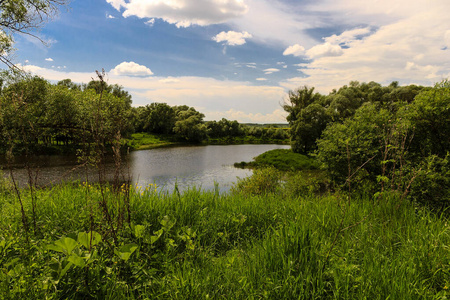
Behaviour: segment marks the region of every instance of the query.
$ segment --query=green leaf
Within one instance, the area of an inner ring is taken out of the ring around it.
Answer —
[[[120,258],[125,261],[127,261],[135,250],[138,249],[139,246],[136,244],[127,244],[122,246],[118,249],[114,249],[114,253]]]
[[[56,251],[61,252],[66,254],[70,254],[78,245],[77,241],[71,238],[67,237],[62,237],[62,238],[47,246],[47,249]]]
[[[168,231],[174,226],[176,222],[175,220],[171,220],[169,216],[165,215],[167,216],[162,217],[164,218],[160,221],[160,223],[163,227],[164,231]]]
[[[83,258],[76,254],[71,254],[67,260],[76,266],[83,268],[86,264],[85,260]]]
[[[153,233],[156,235],[151,236],[150,239],[150,244],[154,244],[162,235],[164,231],[162,230],[164,229],[161,229]]]
[[[102,241],[102,238],[100,234],[94,231],[90,231],[92,232],[82,232],[78,233],[78,242],[82,245],[87,249],[90,249],[89,245],[92,247],[98,244]]]
[[[134,228],[134,234],[136,238],[142,238],[144,236],[145,230],[145,226],[141,225],[135,225]]]

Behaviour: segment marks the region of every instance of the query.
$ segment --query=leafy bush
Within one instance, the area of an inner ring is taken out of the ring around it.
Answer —
[[[448,152],[444,159],[434,155],[427,157],[422,164],[423,168],[415,180],[413,181],[410,195],[411,199],[431,206],[435,208],[441,208],[448,207],[450,203],[450,155]]]
[[[261,195],[269,193],[273,193],[280,188],[281,178],[281,173],[273,167],[267,167],[269,168],[257,169],[254,171],[253,175],[239,180],[232,188],[232,192],[242,192],[253,195]]]

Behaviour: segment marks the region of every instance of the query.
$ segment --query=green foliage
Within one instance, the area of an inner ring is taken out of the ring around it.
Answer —
[[[398,208],[395,194],[386,194],[376,206],[367,198],[357,198],[345,205],[346,218],[339,195],[316,197],[311,193],[292,195],[283,191],[283,187],[275,192],[253,196],[241,192],[219,195],[214,192],[205,192],[194,188],[180,194],[159,193],[151,189],[131,189],[132,223],[117,226],[117,242],[111,235],[111,231],[105,226],[101,208],[95,205],[101,196],[100,186],[82,185],[64,185],[38,191],[38,222],[41,231],[26,241],[20,221],[21,217],[14,196],[0,196],[0,203],[4,203],[0,214],[0,296],[6,299],[108,299],[187,299],[226,298],[232,295],[234,299],[264,298],[275,299],[375,299],[392,297],[396,299],[427,299],[448,297],[450,267],[445,262],[450,260],[447,246],[450,242],[450,230],[447,225],[448,220],[408,203]],[[103,192],[111,208],[115,206],[120,195],[104,187]],[[342,233],[329,256],[329,252],[339,228],[351,226],[362,220],[360,224]],[[23,191],[27,213],[30,208],[28,194]]]
[[[448,152],[445,157],[441,158],[435,155],[428,156],[421,164],[422,170],[412,184],[410,198],[423,204],[428,205],[436,209],[445,209],[449,207],[450,203],[450,155]]]
[[[201,142],[207,138],[207,127],[203,121],[204,115],[191,107],[185,106],[176,106],[175,109],[177,122],[176,120],[173,130],[174,133],[180,138],[190,142]]]
[[[100,96],[95,89],[87,89],[83,90],[77,86],[73,86],[70,81],[53,85],[39,77],[15,76],[8,74],[3,74],[5,84],[0,94],[0,138],[2,142],[0,148],[4,152],[12,149],[16,152],[23,152],[36,153],[43,152],[48,153],[53,145],[62,144],[68,147],[77,148],[85,147],[87,141],[93,141],[93,135],[95,131],[102,131],[101,136],[103,143],[110,144],[116,137],[119,131],[123,136],[131,133],[132,127],[129,121],[131,114],[131,103],[128,95],[116,96],[112,93],[120,94],[120,87],[107,87],[111,92],[105,91]]]
[[[325,130],[321,139],[317,141],[318,146],[317,159],[330,174],[332,178],[339,181],[343,181],[353,174],[359,167],[363,166],[361,170],[371,177],[381,173],[381,161],[383,160],[384,142],[385,137],[383,136],[390,128],[393,122],[390,118],[394,117],[385,109],[378,109],[374,104],[366,104],[357,111],[354,117],[346,120],[342,123],[334,123]]]
[[[403,199],[409,193],[411,199],[435,207],[444,207],[448,205],[449,193],[446,187],[448,183],[445,179],[448,175],[447,160],[450,141],[448,134],[450,130],[450,90],[448,81],[444,81],[432,88],[423,90],[411,101],[411,96],[421,89],[411,85],[408,89],[393,85],[388,87],[391,91],[388,95],[392,97],[389,106],[386,102],[380,108],[380,103],[367,103],[357,109],[354,116],[346,119],[341,123],[330,124],[324,131],[321,139],[317,141],[318,146],[317,157],[334,180],[340,183],[354,181],[368,180],[373,187],[376,183],[380,185],[383,192],[387,187],[403,195]],[[399,100],[407,101],[400,104]]]
[[[379,84],[374,82],[364,83],[360,83],[356,81],[352,81],[348,86],[346,85],[337,90],[333,90],[327,97],[314,92],[314,88],[303,87],[294,92],[290,90],[288,102],[283,107],[288,114],[287,119],[291,127],[291,145],[294,152],[303,153],[309,153],[317,149],[317,141],[321,136],[326,127],[334,123],[343,123],[347,118],[352,118],[360,107],[368,102],[379,109],[385,109],[394,114],[403,103],[411,103],[416,95],[420,93],[424,88],[413,85],[402,87],[398,86],[398,82],[394,82],[387,87],[383,87]]]
[[[434,88],[426,90],[417,95],[411,104],[402,108],[403,117],[409,120],[414,128],[414,140],[412,141],[411,150],[416,155],[417,159],[430,155],[437,155],[442,158],[445,156],[450,148],[450,140],[449,136],[450,128],[450,82],[446,80],[437,84]]]
[[[241,192],[252,195],[261,195],[269,193],[274,193],[279,189],[281,178],[282,180],[282,175],[279,171],[272,167],[267,167],[269,168],[255,169],[252,176],[244,178],[240,180],[232,187],[232,191],[237,192]]]
[[[295,153],[291,150],[285,149],[274,149],[276,150],[271,150],[264,153],[255,157],[253,162],[247,163],[238,163],[234,165],[236,166],[249,167],[253,168],[268,167],[273,167],[279,170],[286,171],[294,171],[314,169],[318,168],[318,165],[314,159],[302,154]]]

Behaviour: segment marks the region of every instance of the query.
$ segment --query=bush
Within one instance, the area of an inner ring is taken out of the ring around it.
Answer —
[[[422,170],[413,182],[411,188],[410,197],[411,199],[420,203],[425,204],[434,208],[444,208],[449,206],[450,202],[450,155],[448,152],[444,159],[434,155],[427,157],[424,161]]]
[[[256,195],[263,195],[269,193],[273,193],[277,191],[280,187],[281,179],[281,173],[273,167],[267,167],[269,168],[256,169],[252,175],[243,179],[239,179],[237,183],[236,182],[232,188],[232,192],[242,192],[247,194]]]

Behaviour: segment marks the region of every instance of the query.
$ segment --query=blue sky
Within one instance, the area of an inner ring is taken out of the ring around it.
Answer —
[[[185,104],[194,107],[205,114],[207,120],[226,118],[243,122],[285,122],[285,114],[280,106],[288,91],[306,85],[312,87],[325,94],[353,80],[364,82],[373,81],[386,84],[396,80],[403,84],[432,85],[450,76],[450,0],[370,0],[364,1],[346,0],[80,0],[72,0],[67,9],[63,8],[58,16],[36,34],[48,44],[43,46],[39,41],[28,36],[17,36],[14,60],[26,70],[52,81],[69,78],[76,82],[88,83],[95,75],[95,70],[106,70],[108,82],[120,84],[132,94],[135,107],[159,101],[173,105]]]

